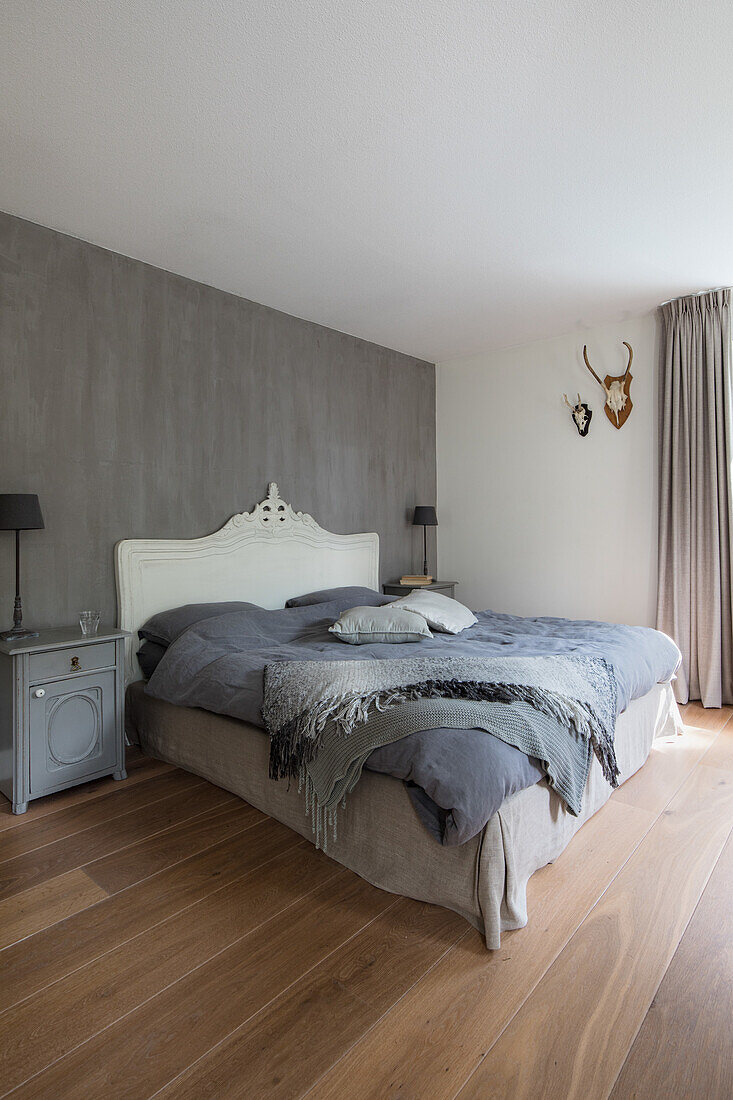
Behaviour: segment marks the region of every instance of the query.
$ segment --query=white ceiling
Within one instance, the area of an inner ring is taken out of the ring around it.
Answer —
[[[3,0],[0,37],[0,208],[279,309],[433,361],[534,339],[645,310],[676,294],[733,282],[733,3],[725,0],[201,0]]]

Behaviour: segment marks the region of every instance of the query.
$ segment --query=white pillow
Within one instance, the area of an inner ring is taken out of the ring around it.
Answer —
[[[357,645],[375,643],[392,643],[415,642],[432,636],[424,617],[407,609],[398,607],[393,603],[380,607],[363,606],[353,608],[342,613],[341,617],[328,629],[338,640]]]
[[[391,603],[393,608],[400,607],[417,613],[423,616],[431,628],[437,631],[457,634],[478,621],[473,612],[456,600],[436,592],[423,589],[417,589]]]

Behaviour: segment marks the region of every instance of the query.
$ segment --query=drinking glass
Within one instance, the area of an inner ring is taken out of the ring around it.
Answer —
[[[101,616],[99,611],[91,611],[87,610],[79,613],[79,624],[83,635],[95,635],[99,626]]]

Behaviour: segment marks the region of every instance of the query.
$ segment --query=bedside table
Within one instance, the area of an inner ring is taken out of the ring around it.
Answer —
[[[385,595],[389,595],[400,596],[409,594],[412,590],[423,590],[440,592],[451,598],[455,598],[455,587],[460,582],[452,581],[441,581],[435,580],[430,585],[410,586],[402,585],[398,582],[391,582],[383,585],[383,591]]]
[[[28,801],[111,773],[116,780],[126,779],[124,749],[124,641],[129,632],[101,627],[97,634],[88,637],[73,627],[41,631],[37,637],[10,642],[0,640],[0,789],[11,801],[14,814],[25,813]]]

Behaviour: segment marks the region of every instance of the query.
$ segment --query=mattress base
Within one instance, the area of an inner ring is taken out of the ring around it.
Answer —
[[[581,817],[573,817],[544,781],[511,796],[475,838],[457,847],[442,847],[423,827],[401,780],[366,770],[339,815],[337,840],[327,837],[327,855],[383,890],[448,907],[462,916],[484,935],[488,949],[499,948],[501,932],[527,924],[526,887],[531,874],[559,856],[583,823],[605,803],[612,792],[594,758],[585,790]],[[235,794],[313,842],[312,826],[296,786],[268,779],[269,742],[262,730],[242,721],[195,708],[180,707],[145,695],[143,683],[133,683],[127,690],[127,728],[132,740],[139,741],[142,751],[194,773]],[[655,737],[681,731],[681,720],[670,684],[662,684],[631,704],[616,723],[616,754],[623,782],[644,765]]]

